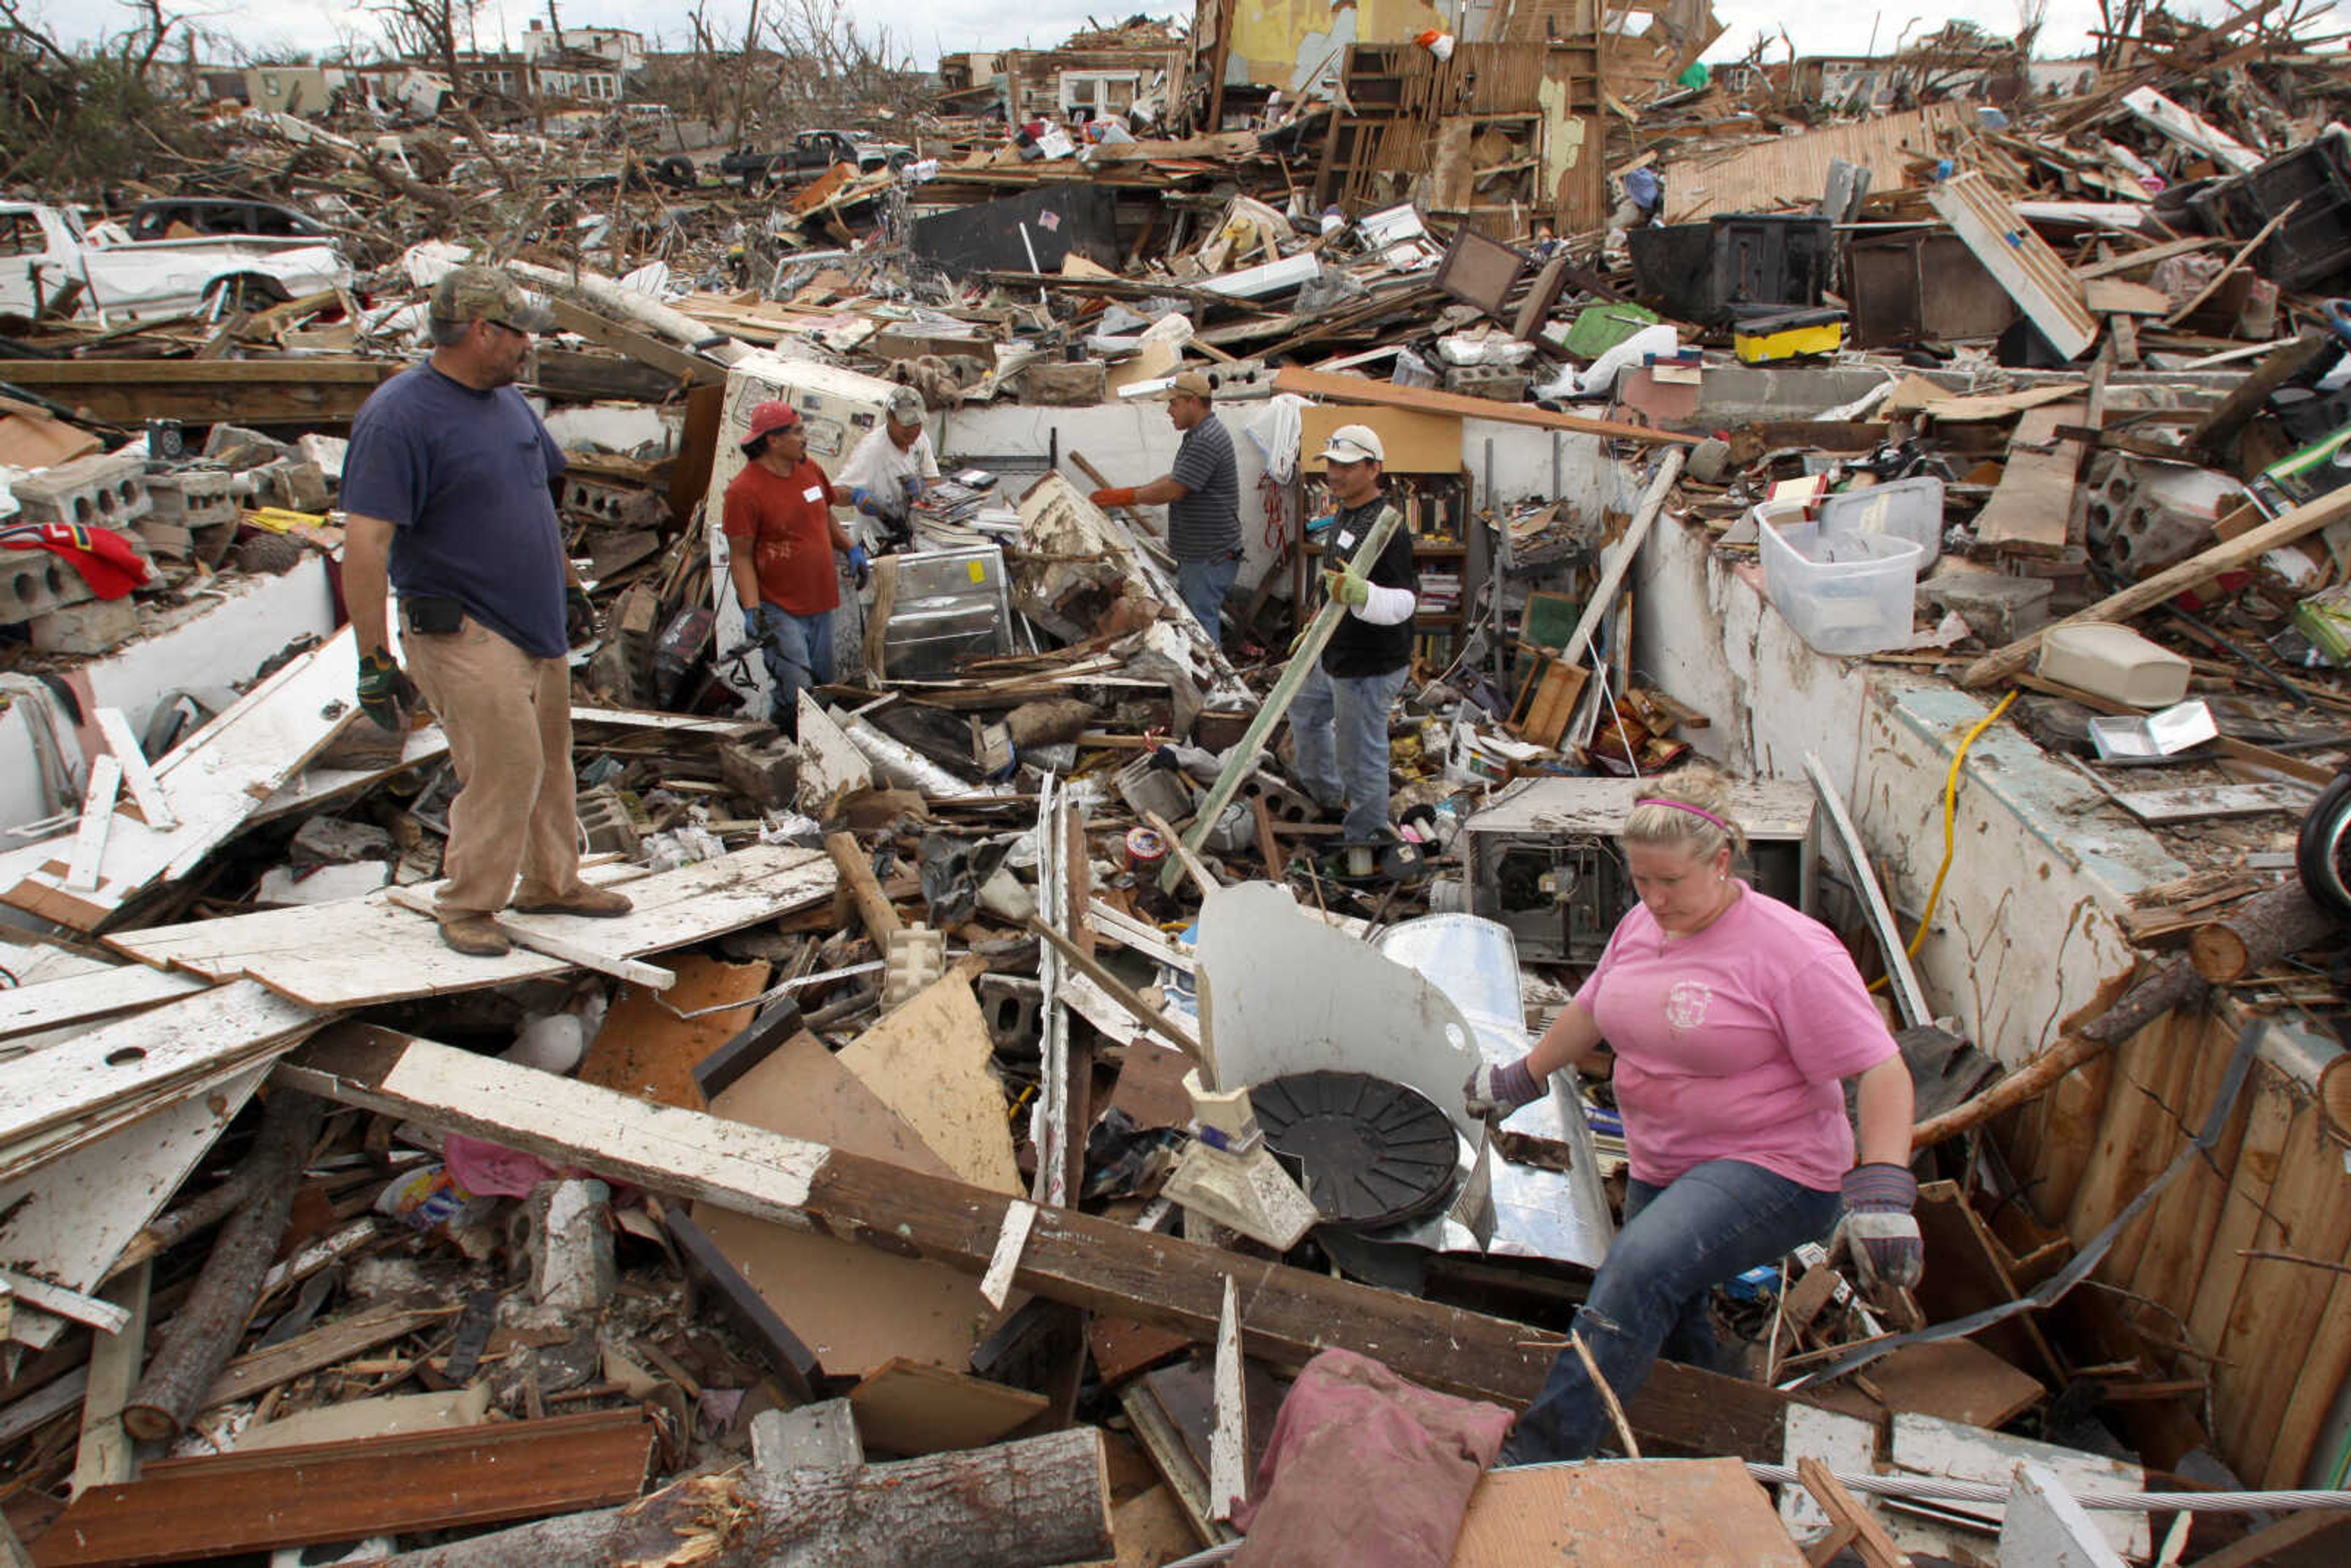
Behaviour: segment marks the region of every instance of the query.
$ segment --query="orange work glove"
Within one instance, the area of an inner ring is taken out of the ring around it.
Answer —
[[[1092,492],[1089,498],[1096,506],[1105,507],[1133,507],[1136,503],[1137,490],[1133,487],[1110,486],[1097,489]]]

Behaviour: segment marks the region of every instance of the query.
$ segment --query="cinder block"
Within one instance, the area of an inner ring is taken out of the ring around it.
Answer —
[[[235,521],[238,508],[234,490],[234,476],[223,468],[178,468],[149,473],[147,482],[151,498],[150,517],[190,528]]]
[[[22,550],[0,549],[0,624],[18,624],[91,597],[89,590],[78,573],[58,557],[44,549]]]
[[[324,474],[315,463],[295,458],[285,458],[251,470],[248,476],[253,483],[256,505],[308,513],[321,512],[328,507],[330,494]]]
[[[1459,394],[1480,397],[1504,402],[1518,402],[1523,397],[1530,379],[1526,371],[1499,366],[1471,365],[1449,367],[1445,371],[1445,390]]]
[[[145,476],[146,458],[133,450],[84,457],[35,473],[15,482],[11,488],[22,509],[22,521],[31,524],[60,524],[121,528],[147,514],[152,505]]]
[[[2040,629],[2051,620],[2053,583],[2047,578],[2030,578],[1980,571],[1966,571],[1933,576],[1918,583],[1919,606],[1938,617],[1950,611],[1959,614],[1975,635],[1991,646],[2001,646]]]
[[[93,600],[59,608],[30,619],[29,629],[33,647],[41,652],[85,654],[104,653],[137,634],[139,624],[135,601],[128,596],[113,601]]]

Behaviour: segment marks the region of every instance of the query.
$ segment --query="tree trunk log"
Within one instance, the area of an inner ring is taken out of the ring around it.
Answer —
[[[2175,958],[2131,988],[2106,1011],[2061,1040],[2017,1071],[2001,1078],[1988,1090],[1944,1113],[1913,1128],[1913,1148],[1919,1149],[1967,1132],[2005,1111],[2037,1097],[2082,1063],[2127,1039],[2170,1010],[2202,1001],[2206,983],[2186,958]]]
[[[2197,929],[2189,942],[2189,958],[2200,977],[2214,984],[2231,984],[2259,971],[2273,961],[2311,946],[2337,932],[2335,917],[2314,902],[2297,881],[2258,894],[2220,919]]]
[[[780,1477],[743,1470],[682,1480],[624,1509],[549,1520],[389,1559],[381,1568],[535,1568],[556,1562],[587,1564],[669,1561],[692,1550],[701,1568],[798,1568],[852,1563],[865,1568],[1030,1568],[1036,1563],[1094,1562],[1113,1554],[1106,1466],[1100,1432],[1081,1427],[987,1448],[840,1471],[797,1470]]]
[[[161,1440],[177,1436],[235,1351],[285,1231],[295,1193],[327,1108],[325,1102],[308,1094],[280,1088],[272,1092],[254,1145],[230,1181],[254,1195],[251,1201],[225,1223],[190,1294],[165,1329],[159,1347],[121,1416],[123,1427],[140,1439]]]

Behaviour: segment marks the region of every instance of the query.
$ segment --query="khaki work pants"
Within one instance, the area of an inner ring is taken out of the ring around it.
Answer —
[[[511,902],[528,904],[561,900],[580,891],[569,707],[569,672],[565,660],[535,658],[468,616],[454,634],[423,634],[403,623],[402,649],[414,681],[446,734],[460,788],[449,810],[450,832],[444,857],[444,883],[434,910],[443,923],[495,913]]]

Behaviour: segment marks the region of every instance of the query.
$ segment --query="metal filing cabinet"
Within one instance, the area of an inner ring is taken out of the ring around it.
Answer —
[[[1522,959],[1587,966],[1596,963],[1616,925],[1636,900],[1615,835],[1647,785],[1636,779],[1559,778],[1537,780],[1469,819],[1462,831],[1470,912],[1509,926]],[[1813,899],[1815,792],[1803,781],[1766,780],[1735,786],[1733,814],[1750,841],[1749,860],[1737,870],[1758,889],[1808,912]]]

